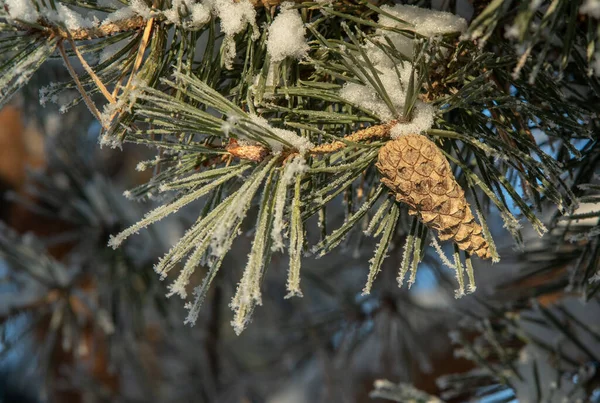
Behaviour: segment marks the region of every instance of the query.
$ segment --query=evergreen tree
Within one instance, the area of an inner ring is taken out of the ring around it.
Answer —
[[[36,397],[50,401],[174,401],[263,401],[274,396],[273,386],[293,375],[294,384],[279,393],[302,395],[302,401],[364,401],[368,396],[399,401],[600,401],[600,329],[597,321],[600,283],[600,154],[598,118],[600,89],[599,0],[388,1],[166,0],[0,0],[0,105],[17,104],[47,132],[45,169],[31,173],[27,192],[6,193],[13,206],[23,206],[32,215],[51,220],[51,234],[20,234],[5,225],[0,232],[0,253],[7,265],[3,270],[0,350],[7,366],[37,381]],[[73,122],[56,121],[56,108],[49,102]],[[127,186],[123,199],[114,190]]]

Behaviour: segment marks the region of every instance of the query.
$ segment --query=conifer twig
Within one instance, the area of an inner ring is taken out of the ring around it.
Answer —
[[[355,132],[344,138],[344,141],[336,141],[316,146],[308,152],[315,155],[331,153],[338,151],[347,146],[347,142],[357,142],[381,138],[387,138],[390,134],[390,129],[395,125],[396,121],[393,121],[388,123],[371,126],[365,129],[362,129]]]
[[[40,25],[47,27],[52,34],[66,39],[71,38],[76,41],[89,40],[101,38],[127,31],[132,31],[140,29],[145,26],[146,20],[140,16],[135,16],[133,17],[127,18],[99,25],[99,26],[88,28],[82,28],[71,30],[65,30],[64,28],[55,26],[47,26],[47,23],[43,22]],[[31,27],[25,27],[28,29]]]
[[[137,30],[145,26],[147,21],[142,16],[135,16],[133,17],[124,19],[100,25],[99,27],[83,28],[74,30],[69,33],[61,32],[61,36],[66,37],[70,36],[75,40],[90,40],[113,35],[121,32]]]
[[[371,126],[367,128],[359,130],[345,137],[343,141],[338,140],[328,143],[318,145],[307,151],[312,155],[319,155],[332,153],[340,150],[347,146],[349,142],[353,143],[389,137],[391,129],[397,121],[392,122]],[[270,149],[262,145],[240,145],[233,139],[226,148],[226,151],[237,158],[258,162],[263,160],[266,156],[270,154]],[[296,154],[294,151],[289,156]]]

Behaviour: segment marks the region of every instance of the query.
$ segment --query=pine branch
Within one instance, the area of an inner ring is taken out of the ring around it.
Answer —
[[[67,106],[84,100],[104,128],[101,143],[115,147],[127,142],[157,148],[157,159],[140,163],[139,169],[153,167],[157,172],[150,181],[126,193],[136,199],[160,197],[159,205],[138,223],[111,239],[112,247],[144,228],[191,204],[199,204],[198,218],[155,268],[164,278],[182,262],[181,274],[169,285],[169,294],[187,298],[196,268],[204,265],[209,271],[191,303],[188,322],[193,324],[210,285],[253,205],[258,204],[260,213],[245,274],[236,301],[236,329],[243,329],[260,297],[259,283],[272,251],[289,250],[291,261],[287,287],[289,295],[300,295],[301,252],[308,247],[309,220],[315,215],[321,225],[321,238],[312,251],[323,256],[352,237],[362,238],[361,226],[382,239],[376,249],[365,291],[369,291],[389,247],[399,236],[405,241],[398,282],[414,283],[419,264],[430,244],[428,227],[439,230],[441,240],[453,240],[466,254],[455,251],[453,263],[440,252],[441,260],[457,272],[458,296],[475,289],[471,254],[499,259],[486,219],[491,206],[496,207],[517,244],[523,241],[520,219],[524,217],[541,235],[547,228],[538,215],[549,202],[568,213],[577,202],[564,165],[568,155],[588,156],[574,143],[592,135],[591,108],[564,89],[581,82],[580,66],[568,65],[571,81],[557,82],[552,72],[525,58],[519,59],[510,45],[489,34],[496,48],[490,49],[465,40],[467,22],[453,15],[399,5],[296,3],[268,13],[254,7],[273,3],[224,2],[206,3],[175,2],[135,11],[137,20],[112,20],[81,32],[67,29],[64,21],[43,17],[33,20],[25,32],[20,22],[2,25],[9,38],[20,38],[1,72],[24,66],[29,75],[58,48],[73,80],[44,90],[44,97],[54,97],[64,89],[77,88],[82,96]],[[381,151],[411,136],[417,155],[406,149],[396,150],[398,160],[382,178],[396,198],[381,200],[385,191],[375,164]],[[291,18],[298,32],[289,33],[299,53],[273,53],[279,39],[277,29],[285,18]],[[474,30],[505,16],[502,2],[495,1],[476,20]],[[130,41],[116,55],[96,65],[89,60],[106,45],[126,40]],[[326,211],[343,199],[346,220],[332,231]],[[559,29],[558,14],[549,9],[540,17],[547,28]],[[32,53],[34,46],[49,37],[54,40],[45,54]],[[11,74],[3,81],[11,94],[22,84]],[[407,171],[428,179],[399,178],[400,159]],[[68,57],[77,56],[85,72],[79,76]],[[102,112],[94,103],[96,93],[108,101]],[[473,210],[463,193],[469,187],[475,201]],[[425,189],[437,197],[415,197]],[[64,49],[64,41],[71,42],[72,53]],[[417,214],[415,220],[405,220],[406,213]],[[461,212],[451,211],[458,199]],[[435,249],[442,249],[433,237]]]

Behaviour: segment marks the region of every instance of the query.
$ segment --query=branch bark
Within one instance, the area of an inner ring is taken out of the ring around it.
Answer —
[[[338,140],[316,146],[307,152],[312,155],[320,155],[332,153],[340,150],[348,146],[348,143],[355,143],[378,139],[389,138],[391,129],[398,121],[392,121],[384,124],[371,126],[367,128],[359,130],[345,137],[343,141]],[[225,148],[233,157],[258,162],[262,161],[265,157],[271,153],[270,149],[262,145],[240,145],[234,140]],[[288,156],[298,154],[293,150],[288,152]]]

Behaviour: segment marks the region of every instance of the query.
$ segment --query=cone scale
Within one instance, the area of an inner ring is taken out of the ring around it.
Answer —
[[[483,238],[481,225],[476,223],[463,191],[453,176],[449,163],[434,143],[424,136],[416,134],[408,134],[388,142],[380,149],[376,166],[382,176],[381,182],[393,192],[397,201],[407,204],[411,215],[417,215],[424,224],[430,228],[438,231],[438,235],[441,240],[452,240],[460,249],[484,259],[491,258],[487,241]]]

